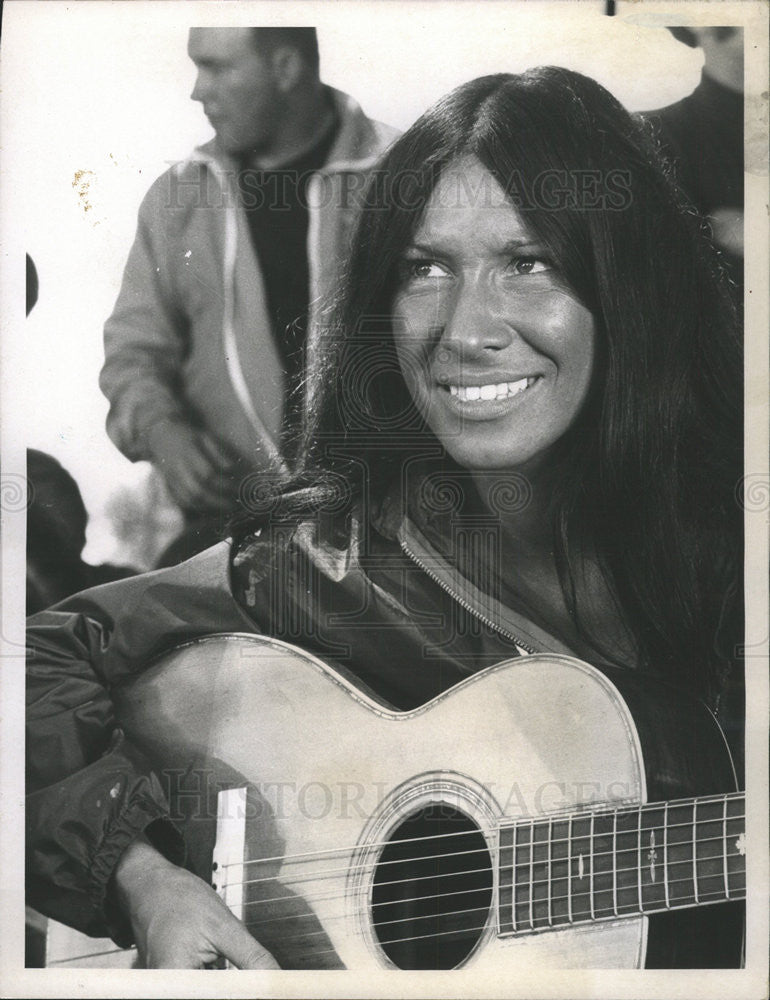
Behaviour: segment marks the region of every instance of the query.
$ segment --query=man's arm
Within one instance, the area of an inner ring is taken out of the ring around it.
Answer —
[[[149,460],[162,472],[173,499],[184,509],[227,510],[232,506],[232,488],[222,489],[222,468],[227,464],[220,445],[194,423],[183,396],[183,363],[188,350],[189,320],[174,283],[174,267],[181,248],[175,245],[171,204],[172,180],[168,172],[154,183],[140,206],[137,232],[125,269],[121,289],[114,309],[104,328],[105,362],[100,375],[100,387],[110,402],[106,431],[119,450],[131,460]]]
[[[139,210],[137,232],[125,267],[120,291],[114,309],[104,328],[105,361],[99,379],[101,389],[111,404],[106,423],[108,434],[120,451],[133,461],[150,458],[147,441],[148,431],[163,421],[173,420],[187,422],[189,418],[181,390],[181,373],[188,337],[188,319],[176,293],[174,277],[174,216],[169,205],[171,176],[167,173],[157,179],[145,196]]]

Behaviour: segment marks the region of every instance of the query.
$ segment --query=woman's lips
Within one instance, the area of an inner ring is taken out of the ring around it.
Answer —
[[[533,391],[542,380],[541,375],[523,377],[513,380],[470,385],[471,384],[447,381],[440,385],[441,397],[449,407],[467,417],[482,419],[490,419],[508,412],[513,406],[517,405],[522,395]]]

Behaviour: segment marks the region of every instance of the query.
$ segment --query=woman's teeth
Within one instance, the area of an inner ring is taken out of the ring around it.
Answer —
[[[526,377],[516,381],[478,386],[462,386],[449,384],[448,388],[451,394],[462,401],[491,400],[508,398],[516,395],[527,389],[536,381],[536,377]]]

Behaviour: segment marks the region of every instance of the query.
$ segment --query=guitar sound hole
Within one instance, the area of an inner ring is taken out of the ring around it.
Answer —
[[[373,882],[372,913],[376,936],[387,957],[400,969],[454,969],[467,958],[478,941],[486,922],[492,899],[492,865],[485,839],[476,824],[460,811],[438,803],[423,809],[409,817],[395,829],[378,862]]]

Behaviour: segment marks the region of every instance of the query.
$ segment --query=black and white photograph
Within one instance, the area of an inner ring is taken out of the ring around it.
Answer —
[[[579,0],[243,0],[7,0],[0,43],[0,386],[2,629],[0,794],[4,897],[0,950],[2,997],[384,997],[765,999],[768,979],[768,642],[768,399],[768,4],[761,2]]]

